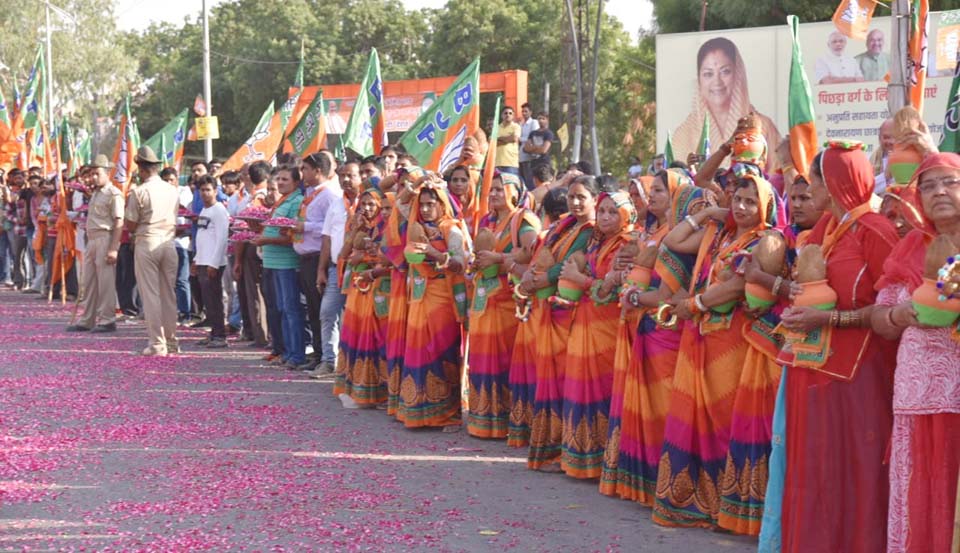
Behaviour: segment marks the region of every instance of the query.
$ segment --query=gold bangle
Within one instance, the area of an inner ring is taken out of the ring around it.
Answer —
[[[673,312],[673,308],[670,304],[664,303],[658,309],[656,313],[655,320],[662,328],[670,330],[675,329],[679,321],[678,320],[678,316]]]
[[[783,284],[784,280],[782,276],[777,276],[770,292],[777,297],[779,294],[779,290]]]

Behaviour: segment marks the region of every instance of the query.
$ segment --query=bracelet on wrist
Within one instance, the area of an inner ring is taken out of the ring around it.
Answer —
[[[693,216],[689,215],[685,216],[684,221],[688,223],[692,228],[695,232],[700,230],[701,229],[701,225],[697,223]]]
[[[886,312],[885,317],[887,323],[891,326],[895,328],[900,328],[900,326],[894,321],[893,314],[895,307],[890,307]]]
[[[693,302],[695,306],[697,311],[701,313],[707,312],[710,309],[703,303],[702,296],[704,294],[696,294],[693,298]]]
[[[779,296],[779,292],[784,280],[782,276],[777,276],[771,289],[771,293],[775,296]]]
[[[606,305],[612,303],[618,299],[618,295],[615,289],[610,291],[606,296],[600,297],[599,293],[603,285],[603,280],[597,279],[591,282],[589,287],[591,299],[594,301],[595,305],[600,306]]]

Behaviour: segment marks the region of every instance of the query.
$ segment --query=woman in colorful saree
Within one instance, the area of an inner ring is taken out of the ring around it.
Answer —
[[[688,176],[680,170],[671,169],[658,174],[651,187],[646,238],[642,246],[659,250],[658,259],[650,275],[649,285],[625,290],[621,299],[629,309],[640,315],[639,324],[628,330],[633,333],[632,346],[622,369],[619,362],[614,368],[624,374],[615,378],[614,394],[611,401],[610,427],[600,486],[601,493],[635,501],[650,506],[653,502],[658,465],[662,447],[665,418],[669,407],[670,387],[675,367],[680,335],[679,329],[658,326],[654,315],[658,306],[679,291],[687,289],[696,256],[691,254],[676,254],[660,247],[663,238],[672,227],[689,215],[709,206],[706,190],[693,186]]]
[[[829,551],[874,552],[885,550],[888,491],[888,474],[884,465],[892,424],[891,403],[896,344],[878,337],[868,326],[876,298],[875,285],[883,274],[884,263],[899,238],[889,220],[871,211],[869,203],[874,182],[871,164],[859,144],[832,143],[813,160],[809,173],[810,192],[817,198],[830,195],[828,212],[813,229],[806,243],[821,245],[826,266],[826,283],[837,295],[835,311],[793,306],[782,313],[783,328],[817,338],[820,353],[795,354],[786,376],[786,472],[782,505],[782,550],[789,552]]]
[[[543,469],[558,473],[563,428],[562,396],[564,388],[565,355],[573,317],[573,310],[555,307],[547,299],[556,292],[564,262],[574,253],[584,251],[591,238],[595,223],[596,201],[599,191],[594,177],[583,176],[577,178],[569,188],[567,195],[569,214],[560,220],[550,229],[533,257],[533,265],[523,276],[518,291],[525,296],[535,295],[530,319],[533,341],[533,358],[536,369],[535,393],[530,422],[528,468],[535,470]]]
[[[403,253],[407,242],[406,232],[410,205],[415,194],[408,189],[403,189],[396,193],[394,204],[385,223],[382,252],[389,262],[391,287],[388,302],[388,314],[385,333],[385,354],[387,373],[387,415],[396,416],[399,408],[400,398],[400,378],[406,341],[408,305],[408,286],[407,279],[409,268]],[[398,186],[402,188],[405,184],[401,181]]]
[[[347,290],[347,299],[342,319],[339,356],[334,387],[334,396],[345,392],[358,407],[373,407],[387,400],[386,373],[386,322],[390,285],[390,270],[384,263],[379,250],[386,222],[382,215],[382,205],[386,198],[379,188],[369,188],[360,195],[356,213],[349,223],[345,235],[348,242],[344,247],[350,249],[347,259],[349,270],[344,286]]]
[[[469,340],[469,390],[466,428],[470,435],[482,438],[507,438],[511,404],[508,378],[512,354],[519,321],[516,317],[511,278],[517,265],[514,252],[531,250],[540,230],[540,220],[524,206],[525,189],[518,177],[510,174],[498,174],[493,178],[489,195],[490,212],[480,221],[476,251],[476,267],[475,288],[470,315]],[[492,249],[480,250],[481,237],[485,233],[494,241]]]
[[[509,382],[511,404],[507,440],[508,446],[525,448],[529,446],[530,428],[532,418],[536,387],[536,347],[539,328],[534,321],[539,321],[541,317],[540,309],[545,306],[536,299],[523,292],[514,285],[515,315],[520,322],[517,328],[512,354],[510,359]],[[548,229],[540,234],[548,237],[557,226],[555,223],[565,218],[568,212],[567,191],[564,187],[550,190],[543,198],[542,208],[545,213],[541,225],[547,225]],[[532,253],[543,244],[543,240],[538,240],[523,250],[514,252],[513,259],[516,263],[510,272],[515,279],[524,276],[531,266]]]
[[[455,212],[459,214],[469,229],[473,229],[473,223],[485,214],[479,213],[479,199],[475,197],[476,186],[480,177],[479,172],[467,165],[457,165],[451,172],[449,178],[449,192]]]
[[[585,479],[600,477],[607,435],[610,400],[613,384],[613,369],[620,309],[618,295],[624,272],[613,268],[615,258],[621,247],[631,240],[637,212],[627,192],[601,193],[597,203],[596,225],[585,255],[585,270],[581,270],[571,258],[563,264],[560,277],[582,291],[582,296],[576,305],[565,356],[562,407],[563,426],[561,456],[561,467],[568,476]]]
[[[923,223],[896,246],[884,266],[884,276],[879,285],[878,305],[872,316],[872,325],[877,333],[891,339],[900,338],[893,392],[893,424],[890,466],[890,495],[886,550],[891,553],[939,551],[950,551],[954,528],[960,453],[960,336],[955,322],[942,327],[924,325],[911,297],[918,288],[925,285],[925,257],[930,256],[932,266],[948,265],[938,278],[946,287],[939,292],[947,298],[960,272],[936,251],[945,247],[955,262],[960,252],[960,156],[953,153],[936,153],[925,158],[914,176]],[[948,304],[941,300],[933,306],[946,311]]]
[[[770,425],[780,370],[774,359],[778,350],[771,334],[777,323],[776,315],[769,312],[756,321],[749,317],[745,307],[738,304],[744,297],[745,280],[739,274],[741,256],[752,251],[766,231],[776,224],[776,193],[767,181],[749,173],[736,182],[730,209],[708,208],[684,219],[664,239],[665,246],[675,252],[689,254],[697,251],[691,298],[675,297],[675,314],[684,321],[659,465],[653,518],[658,524],[673,526],[723,527],[741,533],[758,533],[770,444]],[[709,220],[725,221],[722,228]]]
[[[445,185],[438,177],[430,177],[422,184],[411,206],[406,253],[410,262],[410,293],[406,339],[400,379],[400,403],[396,417],[409,428],[459,426],[460,394],[460,375],[462,368],[461,340],[462,326],[466,313],[466,291],[463,275],[466,264],[468,238],[464,235],[460,222],[455,218]]]

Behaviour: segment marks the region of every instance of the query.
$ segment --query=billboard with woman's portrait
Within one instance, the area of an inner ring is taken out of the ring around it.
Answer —
[[[788,26],[657,35],[657,120],[658,150],[662,151],[669,131],[676,159],[685,161],[689,153],[696,153],[705,119],[709,119],[710,143],[715,146],[731,138],[739,118],[752,111],[759,114],[770,152],[788,131],[789,72],[791,60],[791,41]],[[888,117],[886,77],[889,71],[890,17],[874,18],[865,41],[852,40],[837,32],[832,22],[802,24],[799,30],[804,67],[812,88],[819,140],[842,139],[863,141],[871,150],[878,145],[878,127]],[[941,131],[953,73],[952,66],[944,68],[945,61],[956,57],[960,26],[954,12],[930,14],[930,64],[925,89],[925,119],[937,139]],[[944,18],[943,30],[939,27],[942,14]]]

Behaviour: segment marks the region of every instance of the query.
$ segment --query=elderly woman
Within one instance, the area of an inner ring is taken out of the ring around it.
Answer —
[[[921,285],[927,248],[935,237],[946,237],[953,245],[952,254],[960,253],[960,156],[952,152],[929,155],[914,174],[923,226],[910,232],[895,248],[885,264],[878,304],[872,316],[873,329],[880,335],[890,339],[900,338],[893,392],[893,427],[889,478],[890,496],[887,532],[887,551],[892,553],[946,551],[950,549],[954,528],[958,475],[960,467],[960,336],[950,327],[928,327],[919,323],[911,298],[913,291]]]
[[[697,92],[692,111],[672,135],[672,144],[679,159],[685,159],[688,153],[696,153],[705,118],[709,118],[710,142],[719,145],[733,136],[739,119],[751,112],[757,113],[762,123],[762,131],[768,145],[780,144],[780,135],[772,120],[760,114],[750,102],[745,65],[735,44],[726,38],[718,37],[709,40],[700,47],[697,56]],[[776,169],[777,161],[773,155],[767,170],[772,171]]]
[[[869,326],[876,299],[875,285],[882,276],[884,263],[899,238],[888,219],[871,211],[870,202],[874,181],[871,164],[859,144],[832,143],[814,159],[809,172],[809,187],[816,201],[829,195],[829,211],[813,229],[806,243],[821,245],[826,262],[826,282],[837,294],[836,309],[826,310],[793,306],[782,314],[782,326],[800,334],[819,330],[821,354],[795,358],[786,375],[786,472],[782,505],[782,550],[797,553],[815,551],[875,552],[884,550],[888,482],[884,464],[892,423],[891,407],[895,344],[876,335]]]
[[[493,178],[489,196],[490,212],[479,223],[480,233],[490,232],[495,240],[492,250],[476,251],[476,273],[469,328],[469,409],[466,415],[466,428],[470,435],[483,438],[507,438],[511,404],[508,376],[519,321],[515,316],[515,306],[510,278],[521,276],[514,272],[517,268],[516,253],[531,250],[540,230],[540,220],[524,206],[525,189],[517,175],[499,174]]]

